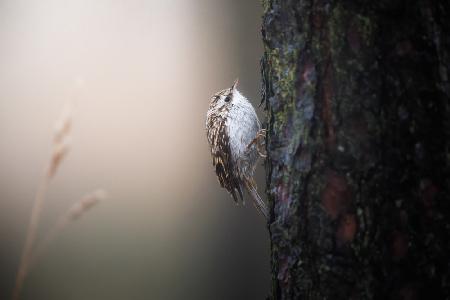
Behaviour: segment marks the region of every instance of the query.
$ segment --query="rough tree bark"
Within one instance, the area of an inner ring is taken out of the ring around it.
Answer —
[[[268,117],[267,160],[267,190],[271,209],[270,232],[272,252],[273,299],[450,299],[450,181],[449,177],[450,151],[449,67],[450,47],[450,2],[446,0],[429,1],[381,0],[375,1],[265,0],[262,32],[265,50],[262,61],[263,95]]]

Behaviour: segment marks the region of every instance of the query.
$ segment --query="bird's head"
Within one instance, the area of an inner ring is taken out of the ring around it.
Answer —
[[[239,93],[237,90],[238,79],[236,79],[231,87],[220,91],[213,95],[211,99],[210,105],[210,109],[214,109],[220,111],[227,108],[231,106],[233,102],[233,100]]]

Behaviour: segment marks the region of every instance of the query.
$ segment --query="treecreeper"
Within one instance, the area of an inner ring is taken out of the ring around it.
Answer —
[[[206,123],[207,138],[210,146],[213,165],[220,185],[230,193],[236,203],[239,203],[239,199],[244,203],[243,191],[247,190],[255,206],[264,217],[268,220],[268,211],[267,206],[258,194],[256,184],[253,178],[254,173],[257,163],[259,157],[266,157],[261,150],[265,137],[265,130],[261,128],[261,124],[252,105],[237,89],[238,80],[237,79],[231,87],[216,93],[211,99],[207,114]]]

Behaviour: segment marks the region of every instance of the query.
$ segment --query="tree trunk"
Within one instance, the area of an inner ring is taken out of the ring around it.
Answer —
[[[450,52],[450,2],[446,0],[429,1],[383,0],[376,1],[266,0],[262,31],[265,51],[262,61],[263,95],[268,117],[267,158],[267,189],[271,210],[270,233],[272,251],[273,299],[450,299],[450,293],[450,109],[449,60]]]

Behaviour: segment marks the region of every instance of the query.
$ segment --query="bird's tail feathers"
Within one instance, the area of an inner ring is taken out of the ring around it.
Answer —
[[[261,198],[257,192],[256,187],[251,182],[247,181],[245,181],[245,185],[247,190],[251,196],[254,204],[255,206],[264,217],[265,217],[267,221],[269,217],[268,209],[266,204]]]

